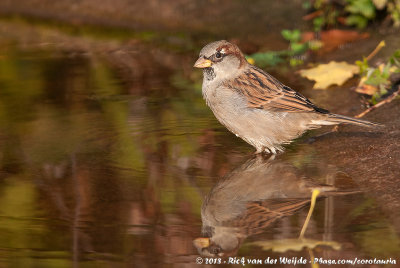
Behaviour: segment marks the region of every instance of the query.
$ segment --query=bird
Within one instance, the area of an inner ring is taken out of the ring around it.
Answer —
[[[303,173],[291,163],[282,159],[267,158],[263,155],[258,154],[250,157],[243,163],[221,178],[212,188],[204,199],[201,210],[202,226],[202,237],[196,238],[193,242],[200,255],[210,257],[223,257],[235,255],[247,237],[253,236],[261,233],[278,220],[295,214],[310,205],[313,189],[321,192],[320,198],[356,194],[361,193],[355,189],[341,189],[334,185],[322,184],[311,178],[305,177]]]
[[[308,130],[318,128],[324,125],[351,124],[369,127],[376,127],[381,125],[367,121],[332,113],[325,109],[318,107],[300,93],[283,84],[271,75],[248,62],[238,46],[225,40],[211,42],[201,49],[198,60],[194,63],[194,67],[203,69],[202,95],[207,104],[222,125],[256,149],[256,153],[270,153],[274,154],[285,151],[283,145],[288,144]]]

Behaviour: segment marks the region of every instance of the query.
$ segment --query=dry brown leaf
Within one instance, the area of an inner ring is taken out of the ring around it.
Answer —
[[[366,84],[365,85],[365,81],[368,79],[366,77],[362,77],[355,91],[362,94],[372,95],[376,93],[378,89],[378,88],[372,85]]]
[[[313,88],[316,89],[326,89],[330,86],[335,84],[340,86],[344,83],[350,78],[359,72],[359,67],[353,64],[349,64],[345,62],[338,62],[332,61],[327,64],[321,64],[316,67],[309,69],[304,70],[300,70],[300,75],[311,80],[316,81],[316,82]]]
[[[374,95],[378,90],[378,88],[374,86],[367,84],[362,84],[358,86],[355,91],[362,94],[370,95]]]
[[[359,40],[367,38],[370,36],[369,33],[360,33],[356,31],[349,31],[334,29],[327,31],[322,31],[320,34],[320,39],[323,44],[322,48],[317,51],[317,53],[325,53],[336,49],[342,45]],[[302,41],[305,42],[310,41],[316,39],[315,32],[304,32],[302,35]]]

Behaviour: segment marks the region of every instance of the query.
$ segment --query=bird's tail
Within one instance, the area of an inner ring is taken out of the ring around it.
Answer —
[[[325,120],[332,123],[333,124],[341,124],[341,123],[358,125],[366,127],[384,127],[384,125],[367,121],[341,115],[335,114],[329,114],[328,118]]]

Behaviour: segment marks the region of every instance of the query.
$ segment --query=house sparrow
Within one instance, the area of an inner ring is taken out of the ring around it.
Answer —
[[[194,244],[200,255],[214,257],[231,256],[235,255],[246,238],[263,232],[272,224],[279,219],[292,215],[310,204],[310,198],[313,190],[317,189],[321,191],[321,197],[352,194],[360,192],[350,190],[342,191],[331,185],[320,184],[310,179],[305,178],[301,172],[287,161],[266,159],[260,155],[256,155],[229,173],[215,184],[204,200],[201,211],[203,237],[195,239]]]
[[[301,135],[307,130],[317,128],[323,125],[334,125],[342,123],[353,124],[370,127],[379,125],[370,122],[340,115],[333,114],[326,110],[318,107],[304,96],[283,84],[266,72],[248,63],[240,50],[237,46],[223,40],[211,43],[205,46],[200,52],[199,58],[193,66],[197,68],[203,68],[203,81],[202,90],[204,98],[218,120],[233,133],[256,148],[257,153],[267,152],[275,154],[279,151],[283,151],[282,144],[287,144]]]

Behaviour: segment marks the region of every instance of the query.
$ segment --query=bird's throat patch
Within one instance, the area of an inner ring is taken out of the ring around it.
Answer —
[[[204,70],[204,77],[209,81],[213,80],[216,76],[216,75],[213,68],[211,67],[206,68],[202,69]]]

